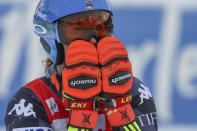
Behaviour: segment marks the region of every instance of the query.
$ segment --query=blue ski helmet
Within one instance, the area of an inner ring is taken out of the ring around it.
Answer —
[[[52,62],[58,65],[59,64],[63,63],[64,59],[64,51],[62,43],[58,32],[58,20],[59,20],[65,17],[82,12],[101,11],[109,12],[112,16],[111,6],[108,0],[40,0],[34,15],[33,26],[34,24],[34,31],[40,38],[41,43],[48,56]]]

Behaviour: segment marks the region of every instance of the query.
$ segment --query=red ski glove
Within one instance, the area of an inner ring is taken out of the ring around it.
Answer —
[[[82,129],[91,130],[96,127],[98,116],[98,115],[97,111],[93,109],[93,102],[98,95],[101,91],[101,74],[100,70],[98,66],[98,56],[96,48],[94,45],[86,41],[80,40],[79,40],[72,42],[68,47],[65,60],[66,66],[62,73],[63,96],[63,101],[65,105],[65,108],[71,109],[68,121],[68,131],[71,131],[76,128],[78,129]]]
[[[102,74],[102,79],[103,95],[107,100],[107,102],[105,102],[105,106],[109,109],[105,112],[105,114],[110,125],[114,130],[119,129],[124,130],[133,128],[131,123],[133,123],[135,119],[135,115],[133,110],[130,104],[131,100],[130,98],[127,102],[121,102],[117,99],[119,98],[123,100],[124,100],[124,96],[129,95],[130,95],[131,97],[130,90],[132,86],[133,77],[132,68],[131,64],[128,58],[128,54],[126,49],[124,45],[117,39],[112,37],[105,37],[98,43],[97,47],[99,58],[99,62],[102,66],[101,70]]]

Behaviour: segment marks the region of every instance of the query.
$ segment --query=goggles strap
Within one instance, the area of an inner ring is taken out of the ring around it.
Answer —
[[[62,87],[63,89],[61,82],[62,84],[62,81],[61,76],[60,76],[55,73],[56,74],[53,74],[51,78],[52,80],[52,82],[55,86],[58,92],[60,98],[62,98]]]

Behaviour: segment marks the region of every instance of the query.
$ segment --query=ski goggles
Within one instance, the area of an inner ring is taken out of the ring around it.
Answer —
[[[91,37],[95,37],[98,42],[101,38],[108,36],[112,36],[113,32],[113,26],[112,17],[111,13],[110,13],[106,11],[97,10],[95,11],[90,11],[73,14],[65,17],[57,21],[57,30],[60,42],[63,44],[69,44],[73,41],[78,40],[84,40],[88,41]]]

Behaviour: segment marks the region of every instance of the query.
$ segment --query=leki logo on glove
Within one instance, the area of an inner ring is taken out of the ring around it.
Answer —
[[[122,119],[120,120],[125,120],[130,121],[130,118],[127,114],[126,107],[124,111],[120,111],[118,112],[122,115]]]
[[[84,117],[83,122],[82,120],[82,124],[86,125],[87,124],[91,125],[90,124],[90,118],[91,114],[87,115],[89,114],[86,114],[82,113]]]
[[[109,84],[112,85],[123,85],[129,81],[130,79],[131,81],[131,72],[129,71],[119,71],[117,72],[113,75],[110,77],[109,78]]]
[[[74,88],[84,90],[97,86],[97,79],[93,77],[87,76],[82,76],[84,75],[80,76],[79,76],[68,80],[68,83],[70,88]]]

